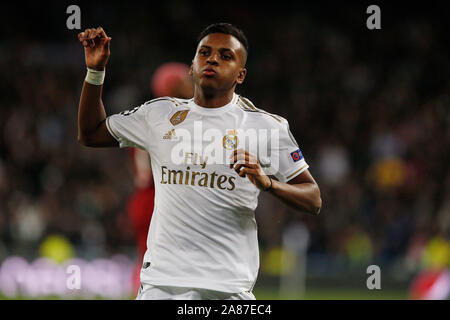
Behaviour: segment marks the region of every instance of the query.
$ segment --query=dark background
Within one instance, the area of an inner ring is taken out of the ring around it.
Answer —
[[[365,276],[366,265],[377,264],[404,289],[419,271],[429,268],[448,268],[450,259],[450,187],[449,160],[450,54],[448,36],[448,9],[440,0],[423,3],[346,1],[282,2],[277,3],[194,1],[127,2],[63,1],[58,2],[29,2],[2,5],[0,16],[0,261],[11,255],[19,255],[30,261],[41,255],[40,246],[47,236],[56,234],[65,238],[73,247],[73,255],[87,259],[106,257],[119,252],[135,258],[133,231],[125,212],[126,201],[133,188],[130,162],[125,150],[86,148],[77,143],[77,106],[82,84],[86,72],[82,47],[77,39],[78,30],[68,30],[66,9],[71,3],[81,6],[81,29],[102,26],[112,39],[103,97],[108,115],[131,108],[151,99],[150,80],[153,72],[162,62],[177,61],[189,64],[194,55],[197,36],[204,27],[215,22],[231,22],[245,31],[250,45],[246,81],[236,92],[249,98],[257,107],[285,117],[321,189],[324,208],[318,218],[293,212],[273,197],[264,195],[256,212],[258,222],[261,253],[261,279],[269,284],[284,272],[277,253],[283,247],[282,236],[288,226],[299,224],[309,230],[307,280],[332,284]],[[366,7],[375,3],[381,7],[381,30],[366,29]]]

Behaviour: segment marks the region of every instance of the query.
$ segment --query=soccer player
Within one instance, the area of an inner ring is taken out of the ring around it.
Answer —
[[[194,83],[194,96],[191,100],[166,97],[152,100],[132,109],[107,117],[101,98],[106,66],[110,52],[110,39],[101,27],[80,32],[79,39],[84,47],[87,73],[81,94],[78,117],[79,143],[92,147],[136,147],[149,152],[155,185],[155,207],[149,229],[147,251],[144,257],[141,273],[141,287],[136,299],[256,299],[252,293],[259,267],[259,252],[257,238],[257,227],[254,213],[260,191],[269,192],[297,210],[318,215],[322,205],[319,188],[312,176],[297,143],[290,133],[288,123],[285,119],[257,108],[247,99],[235,93],[236,86],[243,83],[247,72],[245,67],[248,53],[248,42],[243,32],[232,24],[218,23],[209,26],[201,32],[190,70]]]

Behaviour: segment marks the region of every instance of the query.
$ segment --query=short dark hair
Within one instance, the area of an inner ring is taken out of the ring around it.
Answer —
[[[238,28],[235,26],[229,23],[216,23],[208,26],[201,32],[197,40],[197,44],[198,43],[205,37],[210,34],[215,33],[221,33],[231,35],[235,37],[243,46],[245,48],[247,55],[248,53],[249,48],[248,43],[248,41],[243,31]]]

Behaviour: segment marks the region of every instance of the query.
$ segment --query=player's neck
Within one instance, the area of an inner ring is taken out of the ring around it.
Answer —
[[[218,108],[226,105],[232,101],[233,97],[234,91],[220,92],[216,92],[213,94],[207,94],[201,90],[196,90],[194,94],[194,102],[199,106],[207,108]]]

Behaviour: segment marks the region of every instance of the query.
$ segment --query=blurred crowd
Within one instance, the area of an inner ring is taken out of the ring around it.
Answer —
[[[248,76],[237,92],[248,98],[258,107],[285,117],[322,191],[323,208],[318,218],[293,212],[270,195],[262,195],[256,212],[261,248],[261,273],[273,270],[264,255],[281,247],[285,228],[295,223],[304,225],[309,232],[307,254],[344,257],[349,264],[377,264],[413,273],[424,267],[445,267],[450,265],[450,125],[450,59],[444,27],[433,15],[417,12],[403,15],[401,19],[382,20],[382,30],[370,31],[365,26],[366,11],[347,9],[345,13],[327,14],[316,7],[280,8],[271,12],[247,6],[225,8],[213,3],[175,1],[156,5],[138,4],[123,8],[113,3],[81,6],[82,28],[102,26],[112,38],[110,60],[107,67],[103,98],[108,115],[136,106],[151,99],[150,80],[153,72],[160,64],[171,61],[190,62],[194,54],[197,34],[210,23],[224,20],[242,27],[249,40]],[[90,149],[77,143],[77,108],[83,80],[86,73],[83,50],[76,37],[78,31],[65,29],[66,14],[62,6],[42,12],[41,33],[32,28],[33,13],[29,12],[29,27],[5,28],[10,20],[6,16],[1,23],[3,36],[0,45],[0,262],[8,256],[16,255],[32,259],[46,254],[43,245],[48,236],[63,236],[71,247],[68,256],[89,259],[117,254],[136,255],[133,231],[125,212],[127,199],[134,188],[128,154],[121,149]]]

